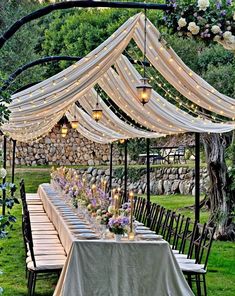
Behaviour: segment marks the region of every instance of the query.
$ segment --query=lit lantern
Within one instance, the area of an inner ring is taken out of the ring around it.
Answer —
[[[66,136],[68,132],[68,128],[67,128],[66,124],[63,124],[62,128],[61,129],[61,133],[62,137],[65,137]]]
[[[125,139],[120,139],[119,142],[121,144],[123,144],[125,141]]]
[[[97,102],[95,109],[92,110],[92,115],[93,119],[97,122],[102,118],[102,111],[103,113],[102,109],[100,109],[99,105]]]
[[[102,117],[103,110],[100,108],[99,101],[99,95],[97,91],[97,100],[95,108],[92,110],[92,116],[95,121],[98,122]]]
[[[146,78],[142,78],[141,80],[141,84],[137,86],[136,85],[137,90],[138,98],[140,102],[144,105],[149,102],[149,101],[151,97],[152,91],[152,87],[149,83],[148,85],[148,79]]]
[[[71,126],[73,129],[77,129],[78,127],[78,121],[76,119],[75,117],[73,121],[71,121]]]
[[[141,80],[141,84],[136,86],[138,98],[139,101],[144,105],[149,102],[152,92],[152,87],[153,86],[149,85],[148,80],[146,77],[146,58],[147,40],[147,25],[146,27],[147,22],[146,9],[145,11],[145,15],[144,38],[144,50],[143,54],[144,54],[143,64],[144,76]]]

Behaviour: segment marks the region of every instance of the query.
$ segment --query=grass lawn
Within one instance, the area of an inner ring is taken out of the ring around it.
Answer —
[[[26,296],[27,292],[25,276],[24,254],[24,250],[21,232],[21,207],[18,205],[14,207],[12,212],[17,218],[17,223],[15,223],[14,228],[6,239],[0,240],[0,247],[4,248],[0,255],[0,269],[3,273],[0,276],[0,285],[4,290],[3,295],[8,296]],[[209,296],[234,296],[235,265],[235,244],[228,242],[214,242],[209,260],[207,279],[208,293]],[[36,192],[38,185],[44,182],[48,182],[50,178],[49,169],[31,169],[23,168],[17,170],[16,177],[16,185],[22,177],[25,179],[26,188],[27,192]],[[179,195],[173,196],[153,196],[152,200],[170,209],[175,210],[181,209],[181,212],[193,218],[193,211],[182,209],[182,208],[193,204],[194,198],[191,196],[183,196]],[[56,282],[56,277],[47,278],[46,279],[37,281],[36,291],[38,296],[47,296],[52,295]],[[201,214],[201,218],[202,222],[206,221],[208,214],[205,210]]]

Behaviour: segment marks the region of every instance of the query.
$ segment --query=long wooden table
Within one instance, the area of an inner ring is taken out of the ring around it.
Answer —
[[[117,242],[113,240],[86,240],[79,239],[75,231],[76,227],[79,223],[79,217],[73,216],[73,212],[65,202],[62,194],[49,184],[43,184],[39,186],[38,192],[43,202],[44,207],[50,219],[53,223],[59,234],[62,243],[68,255],[67,259],[55,291],[53,296],[145,296],[189,296],[193,295],[180,269],[168,243],[164,240],[158,241],[125,241]]]

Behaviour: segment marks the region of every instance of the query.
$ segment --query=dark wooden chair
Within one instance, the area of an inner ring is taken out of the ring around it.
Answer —
[[[195,232],[195,239],[192,245],[191,254],[195,256],[195,262],[193,263],[189,260],[184,262],[180,261],[179,264],[181,269],[186,276],[190,287],[192,287],[192,282],[196,282],[197,294],[199,296],[201,296],[201,283],[203,283],[203,288],[205,296],[207,295],[206,280],[207,266],[210,252],[216,227],[210,227],[206,225],[202,225],[198,224],[197,229]]]
[[[34,296],[36,283],[37,275],[42,274],[48,274],[55,273],[59,275],[64,265],[66,259],[66,255],[45,255],[35,256],[34,251],[33,241],[32,234],[30,226],[29,217],[29,216],[26,212],[26,217],[24,221],[24,233],[25,241],[26,241],[29,252],[29,256],[26,260],[28,272],[29,273],[28,278],[28,295],[30,296]],[[51,247],[53,248],[53,244]]]

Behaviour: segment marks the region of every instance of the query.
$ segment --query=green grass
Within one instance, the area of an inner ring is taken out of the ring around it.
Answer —
[[[170,195],[152,196],[151,199],[152,202],[155,202],[163,206],[168,209],[175,211],[193,219],[194,219],[194,211],[193,207],[192,209],[184,208],[189,206],[194,205],[194,196],[190,195],[180,195],[176,194],[178,195]],[[207,222],[208,220],[209,213],[203,207],[200,212],[200,222],[203,223]]]
[[[3,296],[26,296],[27,292],[25,275],[24,254],[24,250],[21,232],[21,207],[18,205],[14,207],[12,212],[17,218],[17,223],[14,224],[14,228],[6,239],[0,240],[0,247],[4,248],[0,255],[0,268],[3,272],[0,276],[0,287],[4,288]],[[235,260],[235,244],[228,242],[219,242],[215,241],[213,245],[210,258],[209,259],[207,279],[208,292],[208,296],[234,296]],[[17,170],[16,177],[16,185],[22,177],[25,179],[26,188],[27,192],[36,192],[38,185],[44,182],[49,182],[50,178],[49,169],[34,169],[27,172],[27,168]],[[169,196],[153,196],[152,200],[170,209],[179,211],[178,208],[183,213],[193,218],[193,211],[182,209],[186,206],[192,205],[194,202],[194,196],[171,195]],[[52,295],[56,282],[56,278],[52,278],[37,281],[36,294],[38,296],[47,296]],[[208,214],[205,210],[201,214],[201,218],[202,222],[206,221]]]

